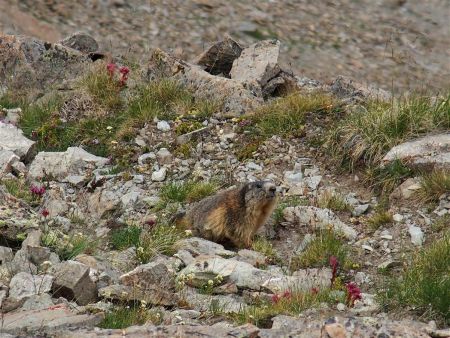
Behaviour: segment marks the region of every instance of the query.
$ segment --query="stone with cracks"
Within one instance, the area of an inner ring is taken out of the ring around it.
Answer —
[[[331,280],[332,274],[331,270],[327,268],[321,269],[310,269],[295,271],[292,276],[283,276],[271,278],[262,284],[264,290],[276,294],[286,291],[295,292],[309,292],[312,288],[323,289],[331,287]]]
[[[36,157],[31,164],[29,172],[29,177],[33,179],[41,179],[46,176],[49,176],[58,181],[64,180],[67,176],[74,175],[84,175],[89,170],[93,170],[105,166],[110,161],[106,158],[100,157],[91,154],[79,147],[70,147],[64,152],[40,152]]]
[[[21,161],[27,162],[31,161],[34,156],[36,152],[36,145],[34,141],[30,140],[24,136],[22,131],[15,126],[11,124],[0,122],[0,151],[9,151],[13,153],[20,158]],[[0,174],[5,162],[9,162],[10,166],[15,160],[10,158],[13,156],[7,152],[0,155]],[[5,158],[9,158],[9,161],[5,160]]]
[[[327,229],[330,225],[334,232],[344,235],[348,240],[354,240],[357,236],[356,230],[342,222],[330,209],[323,209],[311,206],[297,206],[295,207],[288,207],[283,210],[283,216],[286,221],[293,223],[310,226],[313,228]]]
[[[55,278],[52,289],[52,290],[55,297],[63,297],[67,299],[76,301],[79,305],[85,305],[96,301],[97,297],[97,289],[95,284],[89,276],[90,268],[87,266],[78,262],[72,261],[67,261],[58,264],[51,268],[50,272]]]
[[[256,43],[244,49],[239,58],[235,59],[230,74],[232,79],[236,80],[245,84],[245,86],[257,92],[259,96],[262,96],[262,89],[269,81],[277,76],[281,71],[278,62],[280,43],[278,40],[264,40]]]
[[[20,161],[20,158],[11,151],[9,150],[0,150],[0,178],[5,175],[9,173],[13,170],[13,164]]]
[[[110,299],[117,300],[121,302],[139,302],[144,301],[149,304],[167,306],[176,306],[180,300],[178,295],[161,287],[154,285],[145,289],[124,285],[119,285],[111,285],[101,288],[98,292],[100,296],[106,299]]]
[[[65,304],[59,304],[45,309],[18,311],[7,313],[3,316],[2,321],[1,334],[7,333],[16,335],[21,334],[32,333],[34,337],[46,335],[50,335],[55,336],[56,331],[94,327],[99,324],[103,318],[103,313],[95,314],[77,314]],[[59,333],[57,337],[63,337]]]
[[[39,294],[45,293],[50,291],[52,286],[53,280],[53,276],[47,275],[33,275],[29,273],[25,272],[20,272],[12,278],[10,282],[9,297],[17,300],[21,300],[28,297]]]
[[[236,254],[234,251],[226,250],[223,245],[201,238],[197,237],[190,237],[182,240],[177,243],[177,248],[180,250],[186,250],[194,256],[203,255],[213,255],[220,256],[225,258],[235,256]]]
[[[179,81],[181,84],[189,86],[194,92],[194,97],[210,99],[223,104],[221,111],[222,115],[234,117],[243,115],[246,111],[252,111],[263,103],[263,99],[244,86],[240,81],[216,76],[210,74],[199,67],[180,60],[158,49],[152,54],[147,73],[147,78],[151,80],[156,78],[169,77]]]
[[[204,52],[198,57],[195,63],[201,66],[204,70],[213,75],[219,75],[221,74],[228,77],[232,67],[234,60],[240,56],[242,51],[242,47],[235,41],[229,37],[226,37],[225,39],[216,43],[211,46]]]
[[[383,158],[382,163],[386,165],[396,160],[400,160],[408,166],[415,169],[430,171],[437,169],[450,170],[450,133],[444,133],[446,134],[429,135],[403,143],[392,148]]]

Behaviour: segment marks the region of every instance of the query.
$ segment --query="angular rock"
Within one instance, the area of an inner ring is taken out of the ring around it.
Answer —
[[[0,178],[5,175],[12,172],[13,166],[13,164],[20,161],[20,158],[11,151],[9,150],[4,150],[0,149]]]
[[[95,192],[89,196],[88,208],[90,216],[99,219],[103,217],[104,215],[117,209],[118,209],[121,203],[121,196],[118,192],[100,188],[97,188]]]
[[[262,86],[263,87],[281,71],[278,62],[280,43],[278,40],[264,40],[256,43],[244,49],[241,54],[240,57],[234,60],[230,74],[231,78],[244,83],[252,89],[261,91]]]
[[[235,258],[236,260],[248,263],[256,267],[264,266],[267,262],[266,258],[262,253],[251,250],[245,249],[243,249],[238,251],[237,255]]]
[[[10,282],[9,297],[18,300],[24,299],[29,297],[33,295],[42,294],[50,291],[52,286],[53,280],[53,276],[47,275],[32,275],[26,272],[20,272],[13,277]]]
[[[446,134],[429,135],[407,142],[403,143],[392,148],[383,158],[382,163],[385,165],[395,160],[400,160],[408,166],[414,169],[430,171],[434,169],[439,169],[450,170],[450,133],[444,133]]]
[[[196,59],[195,63],[201,66],[207,72],[213,75],[218,75],[222,74],[226,77],[230,76],[230,72],[232,68],[233,62],[236,59],[240,56],[242,51],[242,47],[234,40],[227,36],[225,39],[216,43],[211,46]]]
[[[171,128],[170,127],[169,123],[166,121],[158,121],[157,124],[157,129],[161,131],[166,132],[170,131]]]
[[[354,102],[364,102],[368,100],[374,100],[389,101],[391,97],[390,93],[382,89],[377,88],[372,86],[366,86],[356,82],[351,79],[347,77],[342,76],[338,76],[330,85],[330,91],[339,98],[348,100]]]
[[[231,117],[240,116],[246,112],[254,109],[264,102],[263,100],[250,90],[245,88],[241,81],[214,76],[203,70],[198,66],[193,65],[177,59],[158,49],[152,54],[147,74],[149,80],[156,78],[166,77],[170,77],[181,82],[182,84],[187,85],[194,91],[194,96],[198,98],[205,98],[214,100],[223,103],[221,111],[222,115]]]
[[[61,45],[77,50],[83,53],[92,53],[97,51],[99,47],[98,44],[94,38],[88,34],[81,32],[77,32],[69,36],[60,41]]]
[[[418,178],[409,178],[406,180],[392,192],[390,196],[389,195],[390,200],[400,200],[409,199],[415,195],[421,188],[420,179]]]
[[[164,167],[158,170],[153,172],[151,176],[152,181],[159,182],[161,182],[165,180],[167,173],[167,169],[168,168]]]
[[[0,246],[0,265],[11,262],[13,260],[14,256],[14,255],[11,248],[7,247]]]
[[[283,216],[286,221],[296,224],[300,224],[310,226],[313,228],[327,229],[330,225],[334,231],[343,235],[350,240],[354,240],[357,236],[356,230],[342,222],[330,209],[323,209],[311,206],[297,206],[295,207],[288,207],[283,210]]]
[[[21,161],[27,162],[31,161],[34,156],[36,152],[36,146],[35,142],[30,140],[24,136],[22,131],[15,126],[11,124],[0,122],[0,151],[8,151],[13,153],[20,158]],[[6,152],[0,155],[0,174],[3,165],[7,162],[9,162],[10,167],[16,160],[10,153]],[[1,45],[1,39],[0,42]]]
[[[64,329],[64,330],[93,327],[101,322],[103,318],[103,314],[101,313],[93,315],[91,314],[78,314],[72,311],[68,305],[60,304],[45,309],[20,311],[7,313],[3,316],[1,333],[18,334],[24,334],[32,332],[34,336],[41,336],[45,334],[53,334],[57,331]]]
[[[40,94],[47,92],[51,86],[56,86],[64,81],[69,80],[84,74],[89,70],[88,65],[92,62],[88,55],[85,55],[75,50],[59,44],[54,44],[42,41],[31,37],[6,35],[0,34],[0,86],[19,96],[32,100]]]
[[[41,179],[47,175],[48,175],[57,180],[61,181],[68,176],[73,175],[82,175],[86,174],[87,170],[91,170],[102,167],[109,163],[109,159],[100,157],[93,155],[78,147],[70,147],[64,152],[40,152],[33,161],[30,166],[29,175],[31,179]]]
[[[95,284],[89,276],[90,268],[85,265],[75,261],[66,261],[53,266],[50,270],[50,272],[55,278],[52,289],[53,293],[55,297],[63,297],[69,300],[74,300],[81,305],[85,305],[96,301],[97,297],[97,289]]]
[[[143,301],[153,305],[172,306],[176,306],[180,300],[178,295],[170,291],[168,291],[163,288],[156,286],[152,286],[147,289],[143,289],[138,287],[134,287],[123,285],[109,285],[98,290],[99,295],[103,298],[117,300],[121,302],[139,302]]]
[[[292,276],[282,276],[269,279],[262,284],[263,289],[275,294],[285,292],[283,291],[298,292],[309,292],[313,288],[321,289],[330,287],[332,274],[331,270],[327,268],[319,269],[307,269],[294,272]]]
[[[410,235],[412,243],[417,246],[422,246],[422,245],[424,241],[424,234],[421,228],[417,226],[411,224],[408,228],[408,231]]]
[[[153,286],[160,287],[168,291],[175,289],[175,270],[171,265],[170,261],[167,257],[161,256],[149,263],[138,266],[133,270],[121,276],[119,281],[124,285],[140,288],[145,290]]]
[[[189,288],[186,294],[186,299],[190,306],[196,310],[201,312],[210,311],[212,307],[218,308],[225,313],[236,313],[242,310],[247,306],[241,297],[234,295],[209,295],[201,294]]]
[[[273,275],[267,271],[258,269],[247,263],[238,261],[233,259],[226,259],[219,257],[203,256],[199,256],[190,264],[183,269],[179,275],[187,276],[192,274],[193,278],[187,281],[188,284],[195,287],[203,287],[209,280],[213,280],[219,275],[222,277],[224,282],[233,282],[238,288],[247,289],[260,290],[262,284],[267,280],[273,277]]]
[[[38,310],[45,309],[54,305],[52,299],[50,295],[46,293],[42,293],[44,294],[39,294],[30,296],[24,303],[21,307],[20,310]]]
[[[226,250],[223,245],[201,238],[195,237],[190,237],[182,240],[177,243],[177,248],[180,250],[185,250],[189,252],[194,256],[205,255],[214,255],[223,257],[227,258],[228,257],[232,257],[236,255],[235,251]]]
[[[166,148],[161,148],[156,154],[156,156],[160,165],[169,164],[172,162],[173,157],[169,150]]]

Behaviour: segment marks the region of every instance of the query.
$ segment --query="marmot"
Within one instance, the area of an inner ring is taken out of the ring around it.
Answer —
[[[252,238],[259,228],[265,223],[272,213],[277,203],[277,199],[276,187],[273,183],[266,181],[257,181],[244,184],[238,187],[220,192],[215,195],[205,198],[199,202],[191,209],[185,213],[177,215],[175,219],[178,224],[181,224],[187,228],[192,230],[194,236],[198,236],[216,242],[230,242],[237,247],[250,247],[252,242]]]

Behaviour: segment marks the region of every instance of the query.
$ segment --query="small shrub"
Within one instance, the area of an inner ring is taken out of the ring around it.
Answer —
[[[292,259],[292,270],[296,270],[300,268],[319,267],[329,266],[330,257],[334,256],[342,267],[347,266],[347,258],[349,249],[332,230],[323,230],[318,233],[317,237],[310,242],[304,251]]]
[[[113,310],[106,313],[105,317],[102,321],[98,326],[105,329],[123,329],[135,325],[142,325],[150,322],[156,325],[161,324],[163,319],[162,314],[158,311],[148,309],[144,307],[132,306],[116,306]]]
[[[376,211],[368,220],[368,223],[371,229],[371,230],[375,231],[376,230],[382,226],[393,222],[393,218],[392,214],[388,211],[382,210],[378,210],[380,211]]]
[[[326,189],[319,197],[317,203],[318,207],[322,208],[326,208],[335,211],[351,211],[352,207],[345,200],[343,196],[333,191],[327,190]]]
[[[438,202],[440,196],[446,193],[450,193],[450,172],[443,170],[437,170],[427,174],[423,175],[420,182],[421,188],[418,194],[420,199],[425,202]]]
[[[423,249],[415,255],[411,263],[404,270],[400,278],[397,277],[387,280],[383,289],[379,291],[378,295],[382,304],[386,310],[400,312],[412,312],[417,314],[423,320],[431,319],[436,320],[446,326],[450,325],[450,314],[449,310],[450,306],[450,262],[449,258],[450,250],[450,233],[446,233],[444,237],[434,242],[427,248]]]
[[[374,101],[367,104],[364,110],[354,111],[337,124],[336,128],[332,128],[328,140],[325,145],[331,153],[336,154],[343,163],[348,162],[352,168],[356,165],[364,165],[368,167],[376,167],[387,151],[411,137],[450,127],[450,93],[445,96],[435,100],[424,96],[415,96],[404,98],[388,103]]]
[[[185,229],[180,229],[174,226],[170,226],[163,223],[159,223],[150,230],[142,232],[140,238],[139,247],[137,247],[137,258],[142,263],[147,263],[155,256],[159,254],[165,254],[171,256],[177,252],[176,243],[187,236]]]
[[[139,226],[134,225],[130,225],[125,228],[116,230],[112,232],[111,237],[111,244],[113,248],[117,250],[121,250],[126,249],[132,246],[139,247],[140,237],[142,230]]]

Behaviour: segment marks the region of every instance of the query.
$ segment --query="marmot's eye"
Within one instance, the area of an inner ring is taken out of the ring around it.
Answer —
[[[261,184],[263,183],[259,182],[257,184],[256,182],[256,187],[260,189],[264,186]]]

